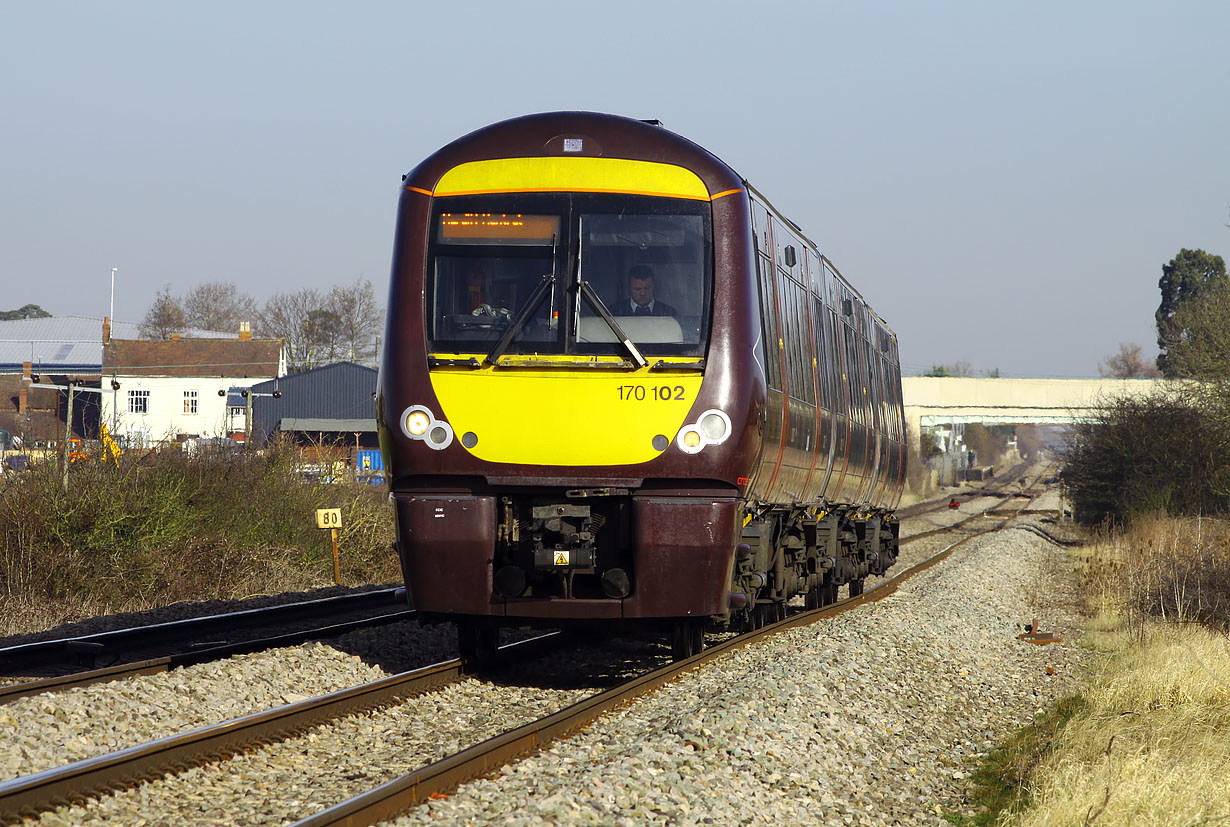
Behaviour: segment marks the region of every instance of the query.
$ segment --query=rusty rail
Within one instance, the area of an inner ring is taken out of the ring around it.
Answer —
[[[404,610],[406,606],[406,589],[390,588],[214,615],[210,615],[68,638],[53,639],[0,648],[0,674],[18,674],[23,670],[65,666],[102,658],[116,660],[135,650],[159,646],[176,651],[187,641],[200,640],[202,636],[223,634],[234,635],[237,630],[249,630],[308,619],[315,620],[366,611]]]
[[[841,614],[863,604],[880,600],[894,593],[901,582],[943,561],[958,548],[976,538],[999,531],[1024,510],[1028,501],[1011,516],[1003,519],[995,527],[961,539],[931,557],[858,595],[823,607],[794,614],[783,620],[720,643],[690,658],[675,662],[593,696],[556,713],[493,738],[393,780],[295,823],[292,827],[354,827],[376,824],[423,802],[435,794],[443,794],[463,783],[493,772],[509,761],[532,752],[587,725],[603,714],[655,689],[708,662],[777,632]]]
[[[460,679],[470,668],[466,662],[455,660],[263,712],[0,783],[0,821],[11,822],[71,800],[77,800],[102,791],[127,787],[137,780],[159,777],[172,770],[239,753],[256,744],[279,740],[322,723],[436,689]],[[722,642],[690,658],[654,670],[537,721],[492,738],[295,823],[299,827],[372,824],[494,770],[510,760],[533,751],[584,726],[606,712],[651,691],[719,657],[775,633],[837,615],[891,595],[903,581],[947,558],[954,550],[980,536],[1000,530],[1023,511],[1029,502],[991,529],[964,537],[926,560],[858,595],[818,609],[803,611],[778,622]],[[560,636],[548,635],[500,647],[501,659],[536,653]]]
[[[172,771],[228,757],[264,743],[280,740],[323,723],[412,697],[452,684],[470,671],[471,665],[459,659],[448,661],[274,709],[250,715],[0,783],[0,822],[11,823],[64,802],[82,799],[104,791],[127,788],[137,781],[160,777]],[[502,659],[536,656],[559,636],[553,633],[500,647]]]
[[[27,681],[0,688],[0,706],[21,698],[145,675],[159,674],[173,669],[227,658],[231,656],[281,647],[298,645],[308,641],[335,637],[363,628],[369,628],[413,619],[417,615],[413,610],[406,610],[344,623],[306,629],[287,634],[198,649],[190,652],[121,664],[104,668]]]

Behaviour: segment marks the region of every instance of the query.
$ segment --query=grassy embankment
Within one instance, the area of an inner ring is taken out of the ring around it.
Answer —
[[[957,824],[1066,825],[1129,825],[1230,823],[1230,526],[1219,520],[1156,518],[1139,520],[1124,533],[1102,537],[1078,555],[1078,570],[1090,614],[1083,643],[1103,656],[1080,694],[1064,700],[992,752],[975,775],[972,802],[984,809],[976,818],[950,817]]]
[[[340,540],[343,585],[396,582],[401,577],[392,551],[392,517],[383,486],[305,482],[295,469],[301,457],[295,447],[282,446],[257,454],[187,456],[173,451],[116,467],[97,461],[72,464],[69,489],[65,491],[55,464],[38,464],[28,473],[6,477],[0,484],[0,635],[33,631],[89,616],[146,609],[184,601],[240,598],[332,586],[333,574],[329,533],[315,528],[315,509],[340,506],[345,521]]]

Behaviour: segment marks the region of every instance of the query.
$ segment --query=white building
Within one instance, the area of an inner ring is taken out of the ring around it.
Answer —
[[[209,438],[229,436],[235,431],[232,412],[228,411],[227,391],[279,377],[285,373],[285,362],[281,340],[255,340],[246,329],[235,339],[110,340],[103,343],[100,421],[124,444],[131,447],[178,442],[197,437]]]

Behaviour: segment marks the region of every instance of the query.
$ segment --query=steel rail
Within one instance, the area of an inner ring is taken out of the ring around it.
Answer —
[[[860,594],[818,609],[804,611],[762,628],[722,642],[691,657],[660,668],[602,692],[548,716],[482,742],[296,822],[292,827],[358,827],[386,820],[437,795],[451,791],[463,783],[495,772],[509,761],[543,748],[546,744],[577,731],[604,714],[658,688],[707,663],[768,636],[847,612],[865,603],[879,601],[895,593],[900,583],[946,559],[958,548],[975,539],[999,531],[1024,511],[1026,503],[1011,516],[1002,519],[996,527],[961,539],[931,557]]]
[[[273,709],[237,718],[0,783],[0,823],[16,823],[23,818],[55,807],[58,803],[82,800],[105,791],[126,789],[138,781],[156,778],[171,772],[238,754],[257,745],[275,742],[329,721],[403,700],[455,683],[472,670],[471,663],[455,659]],[[551,633],[503,646],[498,651],[499,662],[539,656],[546,647],[564,640],[558,633]]]
[[[392,588],[260,608],[128,628],[75,637],[46,640],[0,648],[0,672],[9,673],[19,670],[64,665],[88,657],[119,656],[126,650],[220,632],[232,633],[239,628],[253,629],[259,626],[383,607],[406,605],[405,588]]]
[[[358,629],[375,627],[414,619],[417,613],[411,609],[348,622],[312,628],[275,636],[204,648],[182,653],[64,675],[27,681],[0,688],[0,706],[22,698],[55,691],[62,691],[94,684],[165,672],[178,668],[227,658],[235,655],[300,644],[308,641],[336,637]]]
[[[1023,462],[1010,468],[1005,476],[993,478],[985,483],[983,487],[954,493],[949,499],[968,499],[980,496],[1001,496],[1009,486],[1024,482],[1030,465]],[[900,520],[914,518],[936,511],[942,511],[948,507],[947,501],[942,498],[936,500],[926,500],[896,509],[895,516]]]
[[[472,669],[471,663],[454,660],[188,732],[0,783],[0,822],[14,822],[63,802],[78,801],[108,790],[126,789],[139,780],[160,777],[168,772],[237,754],[257,745],[276,741],[334,719],[409,698],[455,682]],[[777,632],[814,622],[884,598],[895,592],[899,583],[947,558],[955,549],[976,538],[1002,529],[1028,506],[1028,502],[992,529],[965,537],[926,560],[858,595],[818,609],[805,611],[718,644],[698,654],[640,676],[561,711],[471,747],[304,819],[295,825],[370,824],[420,803],[431,795],[453,789],[461,783],[493,771],[511,759],[572,733],[606,712],[651,691],[719,657]],[[563,638],[556,633],[500,647],[498,661],[539,653],[540,648]]]
[[[960,528],[972,521],[986,517],[991,518],[998,518],[1004,516],[1001,505],[991,507],[984,511],[973,514],[968,517],[945,526],[941,526],[904,537],[898,540],[898,545],[903,545],[912,541],[940,534],[956,528]],[[1020,498],[1027,499],[1031,502],[1037,496],[1031,496],[1027,493],[1031,486],[1027,481],[1027,474],[1023,473],[1008,485],[1020,482],[1024,486],[1022,491],[1011,493],[1004,491],[983,493],[982,496],[1002,497],[1008,500]],[[1053,467],[1053,462],[1043,467],[1035,479],[1034,485]],[[935,510],[939,510],[939,506],[925,510],[914,515],[915,516]]]

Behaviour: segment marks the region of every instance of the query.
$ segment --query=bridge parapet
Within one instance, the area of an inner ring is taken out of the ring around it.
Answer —
[[[1168,381],[1163,379],[1045,379],[934,377],[902,377],[905,414],[909,430],[916,435],[921,428],[953,423],[977,422],[995,424],[1068,424],[1088,418],[1099,404],[1115,397],[1148,395]]]

